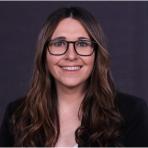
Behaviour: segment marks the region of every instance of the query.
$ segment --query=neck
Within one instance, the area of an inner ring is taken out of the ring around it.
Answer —
[[[70,88],[65,87],[57,86],[57,92],[59,100],[59,103],[68,103],[68,105],[71,105],[82,101],[84,97],[85,94],[84,87]]]
[[[81,112],[79,115],[79,111],[80,105],[83,99],[85,94],[84,91],[84,87],[77,87],[73,88],[63,87],[65,86],[58,84],[60,85],[55,85],[57,86],[58,104],[59,121],[60,125],[60,133],[58,141],[56,145],[57,146],[61,146],[72,145],[77,142],[75,142],[75,133],[76,129],[80,126],[81,122]]]
[[[81,103],[85,95],[84,86],[82,87],[69,88],[58,85],[57,86],[58,101],[59,107],[59,112],[63,114],[64,113],[68,114],[66,113],[70,112],[68,113],[73,113],[77,114]]]

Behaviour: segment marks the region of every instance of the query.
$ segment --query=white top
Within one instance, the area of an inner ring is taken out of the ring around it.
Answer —
[[[72,147],[78,148],[78,144],[76,144]]]

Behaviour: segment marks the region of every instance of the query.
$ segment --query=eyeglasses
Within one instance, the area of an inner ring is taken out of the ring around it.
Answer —
[[[77,54],[81,56],[91,56],[93,54],[94,50],[94,45],[97,43],[89,40],[83,40],[73,41],[69,41],[56,39],[54,40],[50,40],[48,44],[48,52],[53,55],[58,56],[63,55],[68,51],[70,42],[72,44],[73,44],[74,49]]]

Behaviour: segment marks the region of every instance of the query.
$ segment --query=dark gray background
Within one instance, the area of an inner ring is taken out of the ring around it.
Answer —
[[[121,2],[102,2],[98,1],[94,2],[48,2],[25,2],[0,2],[0,69],[0,122],[3,116],[6,105],[10,102],[24,95],[28,89],[29,83],[31,78],[35,48],[37,36],[44,21],[50,12],[62,6],[81,6],[87,8],[98,19],[102,26],[106,35],[108,44],[109,51],[111,55],[112,59],[112,71],[117,87],[124,92],[135,95],[144,99],[148,102],[148,89],[147,91],[148,83],[148,57],[148,2],[127,2],[129,1]]]

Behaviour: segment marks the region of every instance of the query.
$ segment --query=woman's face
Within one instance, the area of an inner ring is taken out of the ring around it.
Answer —
[[[94,59],[95,57],[94,53],[90,56],[81,56],[76,53],[72,44],[69,44],[69,47],[67,51],[64,55],[56,56],[49,53],[47,49],[46,55],[47,59],[47,63],[49,71],[54,78],[56,82],[56,85],[69,88],[79,87],[84,87],[86,82],[92,71],[94,63]],[[80,22],[74,19],[70,18],[66,18],[59,23],[53,34],[51,38],[51,40],[57,39],[61,39],[61,38],[67,41],[76,41],[81,39],[79,38],[85,38],[90,40],[90,38],[88,34],[84,28],[80,23]]]

